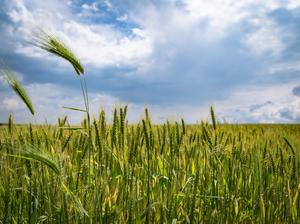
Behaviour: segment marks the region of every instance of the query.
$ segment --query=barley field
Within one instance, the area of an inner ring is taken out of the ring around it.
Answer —
[[[107,122],[104,111],[99,114],[99,118],[95,118],[89,128],[85,119],[80,126],[69,126],[67,117],[59,119],[57,125],[14,125],[11,116],[7,126],[0,127],[0,219],[2,223],[300,223],[300,202],[299,198],[300,182],[300,125],[240,125],[218,124],[212,110],[212,122],[203,122],[193,125],[186,125],[184,121],[154,125],[147,110],[142,121],[134,125],[128,124],[126,117],[127,107],[114,110],[114,121]]]

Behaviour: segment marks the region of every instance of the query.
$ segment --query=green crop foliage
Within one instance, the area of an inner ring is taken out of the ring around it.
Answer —
[[[15,125],[10,115],[11,125],[0,127],[0,222],[5,223],[219,223],[300,223],[299,213],[300,163],[299,147],[300,143],[300,125],[240,125],[218,124],[212,111],[212,124],[204,121],[195,125],[188,125],[183,121],[158,125],[152,124],[148,110],[139,124],[129,125],[126,118],[127,108],[115,109],[113,123],[107,123],[104,111],[100,112],[99,119],[94,119],[89,129],[83,121],[82,126],[70,127],[67,117],[59,119],[57,125]],[[91,130],[91,141],[87,130]],[[85,155],[90,151],[90,157]]]

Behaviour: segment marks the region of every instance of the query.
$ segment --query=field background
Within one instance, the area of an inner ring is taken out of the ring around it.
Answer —
[[[129,125],[126,120],[127,108],[115,109],[113,122],[107,122],[104,111],[89,125],[85,119],[80,126],[69,126],[67,118],[60,118],[57,125],[25,125],[15,126],[11,116],[7,126],[0,127],[0,219],[2,223],[219,223],[299,223],[300,202],[299,198],[300,182],[300,124],[280,125],[259,124],[247,125],[218,124],[212,110],[211,121],[188,126],[182,121],[157,125],[152,124],[147,109],[144,118],[139,124]]]

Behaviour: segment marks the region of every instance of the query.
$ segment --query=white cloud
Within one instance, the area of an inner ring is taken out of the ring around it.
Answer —
[[[252,24],[253,31],[245,37],[244,42],[254,54],[259,54],[270,53],[274,55],[278,55],[285,49],[286,45],[284,38],[290,35],[287,31],[267,18],[268,13],[275,9],[284,8],[290,10],[300,6],[300,0],[294,0],[283,1],[277,0],[261,0],[257,1],[249,0],[238,1],[234,0],[216,0],[204,1],[186,0],[185,2],[187,11],[189,12],[189,17],[191,21],[207,21],[208,25],[213,37],[222,37],[230,33],[235,26],[244,21],[249,22]]]
[[[118,21],[127,21],[128,19],[128,15],[126,14],[123,15],[117,18]]]
[[[144,116],[144,108],[148,106],[153,122],[160,123],[167,121],[179,121],[182,117],[188,123],[196,123],[203,119],[209,119],[209,105],[216,105],[215,110],[218,118],[221,122],[224,120],[235,123],[244,122],[260,122],[264,123],[291,122],[300,121],[300,97],[293,95],[292,90],[295,86],[293,83],[284,85],[259,87],[245,87],[242,89],[237,89],[228,99],[200,106],[194,105],[175,105],[171,106],[151,105],[146,105],[123,101],[113,96],[102,93],[89,93],[90,100],[91,112],[94,117],[98,117],[99,111],[104,108],[109,122],[112,121],[113,113],[114,108],[128,105],[128,117],[129,122],[134,123],[139,122]],[[67,115],[71,124],[77,124],[81,122],[84,114],[74,111],[67,110],[62,108],[64,106],[83,108],[83,101],[79,90],[71,89],[59,85],[49,84],[29,84],[26,88],[30,96],[35,107],[36,113],[34,121],[39,123],[47,121],[49,123],[55,123],[58,117]],[[13,113],[16,122],[27,122],[33,118],[23,104],[21,107],[18,98],[13,93],[9,93],[2,102],[4,108],[0,108],[0,112],[7,117],[9,113]]]
[[[111,0],[104,0],[104,2],[105,4],[108,9],[108,10],[112,11],[113,10],[113,6],[111,2],[109,1]]]
[[[294,9],[300,7],[300,1],[298,0],[289,0],[288,2],[287,9]]]
[[[284,49],[285,51],[285,44],[282,38],[288,34],[284,34],[283,30],[279,27],[270,21],[269,21],[265,18],[263,19],[256,19],[252,20],[252,21],[257,28],[254,32],[250,34],[246,37],[245,42],[248,47],[253,53],[257,54],[261,54],[268,53],[274,55],[279,55]]]
[[[300,0],[290,0],[286,1],[276,0],[257,0],[259,1],[247,0],[240,1],[232,0],[212,0],[208,1],[202,0],[184,0],[185,6],[191,21],[207,20],[208,23],[214,31],[221,34],[226,31],[231,31],[226,29],[231,27],[237,24],[242,21],[257,17],[258,18],[264,16],[269,12],[278,8],[285,8],[289,9],[299,7],[300,5]]]
[[[215,102],[218,106],[220,113],[219,112],[220,117],[230,122],[238,123],[239,122],[259,122],[264,123],[291,122],[300,121],[300,97],[293,95],[292,91],[295,86],[296,85],[292,83],[282,85],[275,85],[256,87],[250,87],[241,89],[237,89],[227,100]]]
[[[151,54],[151,40],[145,36],[133,35],[126,35],[109,25],[88,25],[74,20],[66,8],[61,9],[61,11],[55,12],[49,11],[47,7],[43,8],[33,8],[29,9],[30,4],[23,0],[13,1],[11,8],[7,13],[15,24],[15,30],[19,33],[18,37],[23,37],[16,47],[16,52],[31,57],[40,57],[46,54],[25,42],[22,40],[31,40],[32,36],[32,32],[38,28],[42,28],[48,32],[56,34],[70,46],[71,46],[80,59],[85,63],[100,67],[108,65],[116,65],[139,64],[140,62]],[[82,7],[86,8],[89,6],[85,5]],[[54,0],[58,4],[62,4],[59,2]]]
[[[269,70],[270,75],[271,74],[279,72],[292,71],[300,71],[300,61],[293,61],[295,62],[282,63],[273,65]]]
[[[1,103],[5,106],[0,108],[0,112],[7,117],[9,113],[13,113],[16,122],[24,122],[33,121],[38,123],[42,123],[46,121],[49,123],[55,123],[58,117],[61,117],[67,115],[72,124],[79,124],[83,118],[84,114],[80,112],[63,109],[63,106],[82,108],[84,108],[82,96],[80,90],[71,89],[55,84],[46,83],[44,84],[32,84],[25,86],[29,96],[31,97],[35,110],[35,114],[34,119],[30,114],[25,106],[21,103],[19,101],[18,97],[12,92],[6,93],[4,101]],[[114,108],[128,105],[128,118],[129,122],[134,123],[139,122],[144,116],[144,108],[148,106],[153,122],[158,123],[164,122],[168,119],[170,121],[177,121],[181,118],[186,118],[186,122],[194,123],[202,118],[205,118],[207,113],[207,108],[188,106],[183,105],[173,106],[145,105],[122,101],[116,97],[111,96],[104,93],[89,93],[90,103],[90,109],[93,117],[97,117],[101,109],[104,109],[108,117],[108,121],[112,121]]]
[[[85,4],[87,3],[83,4],[82,5],[81,7],[86,10],[90,10],[95,12],[99,11],[99,8],[97,6],[97,2],[93,2],[92,4]]]
[[[239,22],[243,19],[248,16],[250,12],[249,7],[253,5],[253,1],[245,0],[246,1],[223,0],[198,1],[192,0],[186,0],[185,2],[186,6],[186,10],[189,12],[189,16],[191,20],[196,21],[202,20],[206,20],[213,30],[219,33],[223,33],[227,27]]]
[[[85,63],[91,64],[100,67],[110,65],[148,65],[153,58],[155,47],[159,47],[163,43],[176,46],[186,44],[186,41],[191,39],[205,41],[212,41],[230,33],[232,27],[244,20],[249,19],[254,23],[258,20],[258,24],[252,26],[257,26],[254,32],[248,35],[245,40],[245,44],[255,53],[260,54],[269,52],[276,55],[285,50],[285,45],[282,39],[282,30],[274,24],[270,22],[261,23],[264,19],[265,14],[271,10],[281,7],[296,7],[299,2],[293,0],[283,3],[277,0],[255,1],[248,0],[244,1],[226,0],[199,1],[189,0],[184,1],[184,9],[171,4],[167,7],[157,8],[150,4],[148,4],[118,18],[117,19],[122,21],[129,20],[137,22],[142,28],[139,28],[144,34],[139,36],[135,31],[137,28],[132,28],[132,35],[125,34],[121,32],[116,28],[108,25],[90,25],[74,20],[68,7],[54,7],[62,3],[58,1],[52,1],[52,8],[60,11],[49,10],[42,3],[37,4],[36,1],[29,2],[25,0],[14,0],[8,14],[15,24],[15,29],[26,38],[30,38],[33,29],[37,27],[42,27],[46,30],[57,34],[71,46],[77,46],[73,49],[79,57]],[[21,42],[17,47],[17,52],[32,57],[40,57],[44,54],[26,43]],[[81,7],[86,10],[98,11],[97,2],[89,4],[85,3]],[[107,0],[105,3],[109,9],[113,9],[111,2]],[[28,9],[32,3],[36,7]]]
[[[2,102],[3,106],[6,111],[11,112],[13,110],[15,110],[19,108],[19,103],[17,99],[13,98],[4,98],[4,100]]]
[[[83,113],[75,111],[63,109],[63,106],[75,107],[80,108],[84,108],[83,99],[79,90],[71,89],[58,85],[47,83],[43,84],[30,84],[25,87],[33,103],[35,109],[35,113],[34,120],[39,123],[47,121],[49,123],[55,123],[58,117],[68,115],[72,123],[79,123],[83,117]],[[12,92],[10,91],[4,95],[6,95],[5,100],[1,103],[6,107],[0,109],[1,113],[8,115],[8,111],[13,113],[15,118],[16,122],[28,122],[28,120],[32,120],[33,118],[27,110],[26,106],[19,106],[18,97]],[[118,105],[118,99],[104,94],[90,94],[90,100],[91,110],[93,114],[96,114],[102,106],[103,107],[110,109],[112,108],[114,104]]]

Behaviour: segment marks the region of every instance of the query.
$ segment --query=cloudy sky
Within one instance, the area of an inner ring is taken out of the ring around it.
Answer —
[[[31,97],[37,114],[33,117],[10,89],[1,81],[0,86],[0,122],[5,122],[9,113],[13,114],[17,122],[56,122],[58,116],[69,115],[71,122],[80,122],[82,114],[66,111],[63,106],[81,107],[83,105],[78,78],[68,63],[36,48],[29,43],[35,33],[41,29],[59,37],[72,49],[84,65],[88,84],[91,107],[95,116],[100,109],[104,109],[110,114],[115,106],[129,105],[129,120],[133,122],[138,121],[143,115],[144,108],[149,107],[154,122],[161,122],[167,119],[176,120],[182,117],[191,123],[207,118],[210,104],[214,106],[220,121],[235,122],[300,122],[300,0],[146,0],[51,0],[47,1],[33,0],[0,0],[1,5],[0,12],[0,57],[19,77]]]

